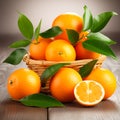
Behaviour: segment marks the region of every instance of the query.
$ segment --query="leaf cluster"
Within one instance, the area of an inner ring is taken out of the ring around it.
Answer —
[[[117,15],[117,13],[115,12],[104,12],[95,16],[94,18],[92,14],[92,13],[88,8],[87,6],[84,6],[83,23],[84,23],[83,26],[83,30],[81,31],[85,32],[83,31],[87,31],[90,33],[86,36],[87,38],[87,40],[82,43],[84,48],[88,49],[88,50],[96,52],[104,55],[109,56],[115,59],[117,58],[115,54],[111,48],[111,44],[112,45],[117,43],[115,41],[111,39],[107,36],[101,33],[101,32],[105,27],[113,16]],[[80,41],[79,33],[73,30],[69,29],[70,30],[67,30],[68,37],[71,43],[74,45],[79,41]]]
[[[2,62],[7,63],[14,65],[15,65],[19,64],[22,61],[23,57],[27,52],[28,51],[24,48],[30,45],[33,39],[36,39],[34,40],[38,41],[38,37],[41,36],[44,38],[51,38],[62,33],[62,29],[61,31],[60,27],[56,26],[49,29],[43,32],[40,32],[41,24],[42,20],[41,19],[38,25],[35,29],[35,31],[32,23],[24,14],[19,13],[18,24],[19,29],[24,38],[22,40],[18,40],[9,45],[10,48],[14,48],[15,50]]]

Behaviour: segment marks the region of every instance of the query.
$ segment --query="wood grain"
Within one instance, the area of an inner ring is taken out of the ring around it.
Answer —
[[[14,66],[4,63],[2,63],[3,61],[8,55],[12,50],[13,49],[8,48],[8,45],[14,41],[16,37],[16,39],[20,37],[17,36],[10,36],[8,38],[4,37],[7,39],[9,39],[9,41],[4,39],[3,40],[4,36],[0,37],[0,42],[1,40],[0,47],[0,120],[47,120],[47,109],[42,108],[28,107],[25,106],[18,102],[12,100],[9,96],[7,92],[6,86],[7,78],[11,72],[18,68],[25,67],[27,66],[22,62],[20,65]]]
[[[4,83],[3,81],[0,85],[0,120],[34,120],[32,119],[37,120],[47,120],[47,109],[39,108],[31,107],[27,107],[18,102],[14,101],[10,98],[9,97],[8,92],[7,94],[6,83],[7,78],[5,77],[6,73],[7,72],[3,71],[2,72],[4,75],[1,76],[0,74],[0,80],[0,81],[4,79]],[[0,72],[1,74],[1,71],[2,67],[0,67]]]

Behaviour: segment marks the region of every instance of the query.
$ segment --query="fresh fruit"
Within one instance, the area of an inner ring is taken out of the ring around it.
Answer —
[[[86,30],[85,32],[81,32],[80,35],[80,41],[76,44],[75,48],[76,52],[76,59],[80,60],[81,59],[95,59],[100,57],[100,54],[86,49],[86,48],[83,47],[83,42],[87,40],[87,37],[86,37],[88,33]]]
[[[66,29],[72,29],[78,32],[82,32],[81,31],[83,27],[83,22],[82,18],[78,15],[74,13],[64,13],[66,14],[61,14],[55,18],[52,24],[52,26],[59,26],[63,31],[63,33],[55,37],[58,39],[63,39],[69,41],[67,34]]]
[[[74,89],[75,85],[81,81],[82,81],[82,79],[79,73],[73,69],[72,68],[68,68],[64,67],[65,68],[61,68],[55,75],[52,79],[50,83],[50,89],[52,96],[59,100],[59,101],[64,102],[71,102],[75,99],[74,94]]]
[[[76,55],[74,47],[69,43],[67,41],[59,39],[60,40],[56,40],[50,43],[46,49],[46,54],[45,52],[46,60],[51,61],[74,61],[76,59]]]
[[[45,58],[45,52],[47,47],[52,40],[50,39],[46,39],[39,36],[38,40],[33,40],[29,47],[29,51],[30,55],[31,58],[37,60],[44,60]]]
[[[97,69],[93,69],[93,71],[84,79],[86,80],[90,80],[91,79],[98,82],[104,87],[105,93],[104,99],[106,99],[113,95],[114,91],[115,93],[116,85],[116,77],[115,76],[110,70],[102,68],[95,68]]]
[[[105,92],[103,86],[99,83],[95,81],[91,80],[86,80],[88,81],[84,81],[80,82],[75,86],[74,93],[76,100],[81,104],[85,106],[93,106],[99,103],[103,100]]]
[[[40,91],[41,86],[40,77],[33,71],[29,69],[23,68],[19,68],[21,69],[16,70],[12,73],[11,74],[8,78],[7,87],[8,92],[13,99],[18,100],[24,97],[32,94],[39,93]]]

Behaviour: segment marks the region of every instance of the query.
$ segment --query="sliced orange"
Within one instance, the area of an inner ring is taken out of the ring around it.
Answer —
[[[88,81],[83,81],[78,83],[75,87],[74,90],[74,94],[77,101],[81,104],[85,106],[93,106],[99,103],[103,100],[105,93],[103,86],[99,83],[95,81],[91,80],[86,80]]]

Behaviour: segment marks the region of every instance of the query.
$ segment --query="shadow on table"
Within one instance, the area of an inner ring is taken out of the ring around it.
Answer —
[[[88,109],[97,110],[95,109],[99,110],[97,109],[104,111],[102,110],[108,111],[112,111],[117,110],[117,107],[115,102],[111,100],[103,100],[102,102],[95,106],[90,107],[86,107],[81,105],[76,101],[75,101],[72,103],[67,103],[66,102],[65,107],[70,109],[71,107],[72,110],[75,109],[83,108]]]

